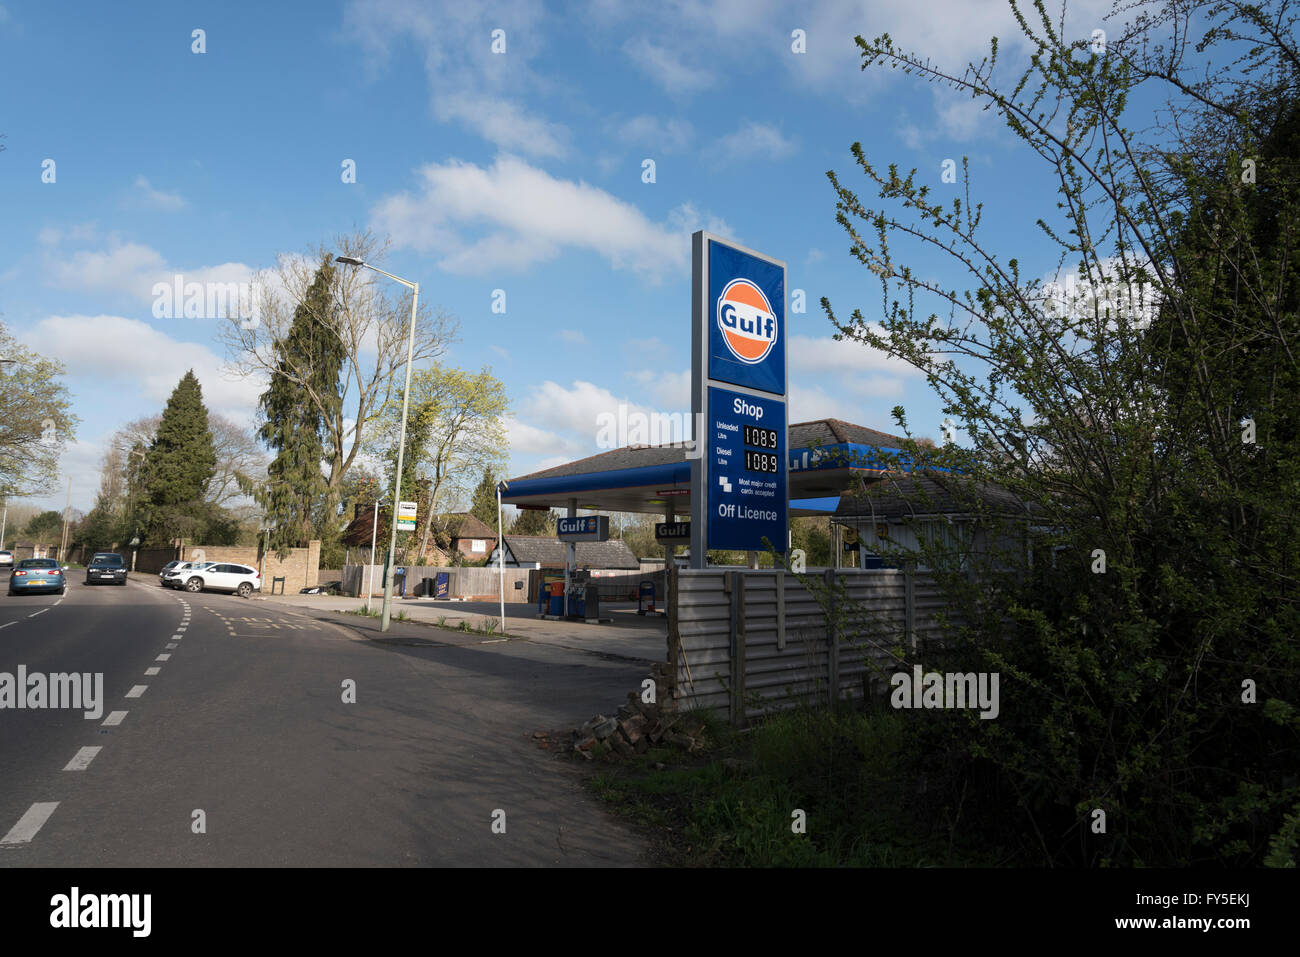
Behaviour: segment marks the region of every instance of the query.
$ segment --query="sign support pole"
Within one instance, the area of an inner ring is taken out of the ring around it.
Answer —
[[[564,577],[565,581],[564,596],[564,615],[566,619],[570,614],[570,603],[571,569],[576,563],[576,542],[565,542],[565,562]],[[570,498],[566,517],[575,518],[577,510],[577,498]]]

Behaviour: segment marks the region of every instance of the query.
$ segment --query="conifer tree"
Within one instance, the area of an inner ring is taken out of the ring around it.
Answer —
[[[335,268],[326,256],[303,300],[297,307],[289,333],[277,344],[278,364],[260,401],[262,421],[258,436],[276,453],[268,468],[268,480],[258,496],[271,530],[268,544],[278,551],[306,544],[309,539],[326,535],[333,529],[335,517],[324,514],[328,483],[321,466],[325,455],[324,434],[327,416],[336,414],[340,408],[339,377],[345,353],[333,320]]]

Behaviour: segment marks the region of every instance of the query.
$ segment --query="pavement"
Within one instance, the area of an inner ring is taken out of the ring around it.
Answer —
[[[584,634],[579,625],[518,618],[525,636],[507,641],[395,620],[388,634],[378,632],[378,621],[342,613],[360,601],[284,595],[262,601],[161,589],[155,576],[136,574],[126,586],[86,586],[73,577],[65,596],[0,596],[0,674],[85,673],[103,681],[97,714],[78,708],[0,708],[0,866],[634,866],[647,863],[645,839],[614,818],[583,787],[579,768],[534,746],[532,731],[576,726],[596,712],[612,712],[647,674],[642,651],[655,642],[637,622]],[[401,603],[412,617],[429,615],[413,600]]]
[[[536,605],[531,603],[506,602],[507,636],[553,647],[615,655],[652,662],[667,660],[667,622],[662,615],[638,616],[635,602],[601,603],[602,615],[614,619],[607,624],[538,619]],[[499,630],[500,604],[492,602],[451,601],[432,599],[394,598],[391,612],[394,625],[400,612],[413,622],[457,630],[464,621],[472,630],[489,626]],[[364,625],[372,619],[348,614],[364,607],[365,599],[319,595],[277,594],[254,596],[253,600],[322,614],[321,618],[345,623],[369,632]],[[383,600],[374,596],[369,605],[377,613]]]

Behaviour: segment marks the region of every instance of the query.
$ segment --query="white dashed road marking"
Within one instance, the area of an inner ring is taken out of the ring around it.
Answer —
[[[101,746],[90,746],[81,748],[69,763],[65,766],[64,771],[81,771],[85,770],[101,750]]]
[[[44,613],[50,609],[46,608],[27,616],[30,618],[33,618],[39,615]]]
[[[157,656],[156,661],[168,661],[171,656],[169,653],[164,653]]]
[[[125,697],[130,698],[140,698],[148,686],[146,685],[136,685],[131,688],[131,690],[126,693]]]
[[[177,644],[174,642],[170,642],[166,644],[166,648],[173,649],[177,647]]]
[[[0,625],[0,628],[8,627],[17,623],[16,621],[11,621],[4,624],[5,625]]]
[[[145,675],[148,676],[154,676],[160,673],[160,668],[157,666],[146,668]]]
[[[128,711],[111,711],[103,722],[103,726],[115,726],[120,725],[124,718],[128,715]]]
[[[59,802],[40,802],[32,805],[29,809],[0,841],[0,845],[8,845],[29,843],[52,814],[57,807]]]

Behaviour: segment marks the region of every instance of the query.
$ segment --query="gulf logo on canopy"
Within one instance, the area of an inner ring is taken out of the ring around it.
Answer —
[[[767,298],[758,286],[748,279],[737,278],[726,285],[718,299],[717,310],[717,323],[729,351],[741,362],[751,365],[760,363],[768,356],[776,342],[778,334],[777,319]]]

